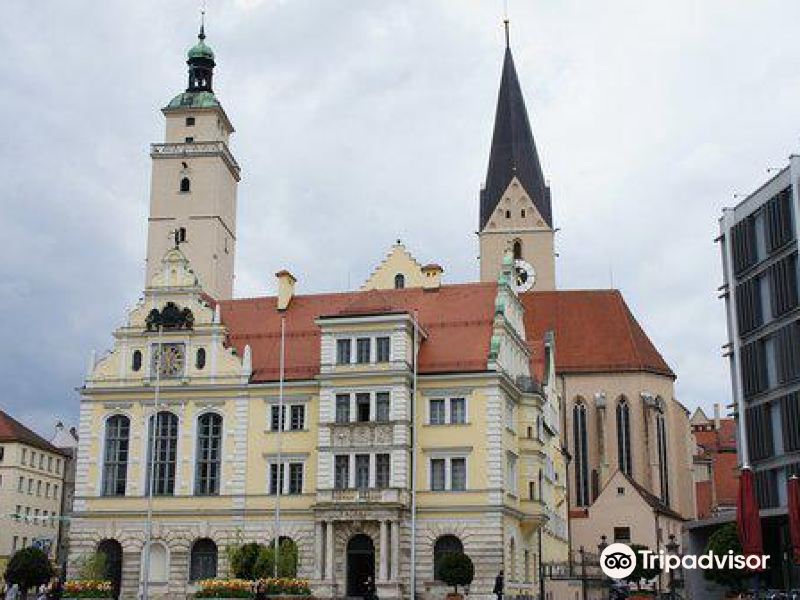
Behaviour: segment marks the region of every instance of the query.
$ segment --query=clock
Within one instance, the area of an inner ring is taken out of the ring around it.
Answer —
[[[157,346],[153,346],[153,372],[155,377],[155,369],[160,370],[158,375],[162,378],[176,378],[182,376],[184,372],[185,358],[185,346],[181,343],[166,343],[161,345],[160,352]]]
[[[530,290],[534,286],[536,276],[534,267],[526,261],[521,259],[516,259],[514,262],[514,267],[512,287],[516,292],[525,292]]]

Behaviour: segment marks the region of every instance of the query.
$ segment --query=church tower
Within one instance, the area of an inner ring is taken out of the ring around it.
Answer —
[[[516,287],[519,291],[555,289],[555,269],[554,236],[551,206],[550,190],[544,178],[509,43],[508,21],[506,21],[506,48],[497,104],[489,162],[484,186],[480,193],[480,213],[479,232],[481,281],[496,281],[501,269],[504,252],[511,250],[515,259]]]
[[[201,25],[197,43],[188,52],[188,86],[185,92],[172,99],[162,111],[166,119],[165,142],[151,145],[152,173],[146,272],[146,285],[160,268],[161,260],[169,248],[178,245],[190,261],[204,291],[216,299],[231,299],[233,292],[234,264],[236,233],[236,198],[240,169],[228,146],[229,136],[235,130],[212,90],[212,80],[215,63],[213,50],[205,43],[204,26]]]

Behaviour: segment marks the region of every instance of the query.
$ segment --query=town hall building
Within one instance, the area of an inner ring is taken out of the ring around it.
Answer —
[[[275,265],[278,295],[244,299],[233,298],[238,180],[243,175],[229,145],[233,127],[212,86],[215,57],[202,31],[188,55],[189,86],[162,110],[166,121],[165,142],[151,145],[152,179],[144,295],[113,334],[113,348],[90,365],[81,393],[78,464],[70,549],[72,565],[95,551],[103,552],[120,598],[136,598],[146,580],[151,597],[175,598],[192,591],[198,580],[229,574],[226,548],[238,543],[290,539],[298,551],[297,575],[310,579],[316,598],[362,596],[367,577],[374,577],[380,598],[443,597],[438,563],[447,552],[464,551],[476,566],[470,596],[490,598],[496,573],[505,571],[507,594],[537,597],[542,565],[569,561],[570,511],[595,527],[581,534],[598,538],[616,525],[590,514],[592,501],[619,470],[676,513],[691,516],[693,504],[688,418],[673,394],[674,375],[632,315],[618,290],[560,291],[556,287],[553,212],[510,47],[506,45],[487,175],[479,200],[480,282],[447,283],[442,265],[418,262],[399,240],[358,290],[308,295],[285,265]]]

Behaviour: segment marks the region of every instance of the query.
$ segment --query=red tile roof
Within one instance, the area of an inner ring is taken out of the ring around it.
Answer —
[[[574,291],[532,292],[522,295],[525,311],[525,322],[526,332],[529,337],[539,338],[548,330],[555,331],[555,354],[558,373],[570,373],[636,371],[647,371],[675,378],[673,372],[637,322],[618,290],[576,290]]]
[[[720,419],[720,430],[699,430],[693,432],[698,449],[698,456],[711,460],[711,464],[713,476],[713,497],[709,488],[708,507],[709,513],[720,506],[734,507],[737,501],[739,468],[736,450],[736,420],[731,418]],[[697,498],[698,516],[704,507],[698,494]]]
[[[419,373],[477,372],[486,370],[497,289],[494,283],[442,285],[437,291],[414,288],[294,296],[286,313],[286,350],[285,377],[289,380],[311,379],[319,373],[320,351],[320,328],[314,321],[321,316],[347,316],[417,312],[419,323],[428,336],[420,351]],[[540,378],[543,370],[541,341],[549,328],[555,330],[556,352],[556,368],[558,372],[605,372],[645,370],[674,377],[673,373],[637,323],[618,291],[560,291],[527,293],[521,295],[525,310],[526,334],[533,350],[532,366],[534,374]],[[229,341],[242,356],[246,345],[251,345],[254,382],[276,381],[279,373],[280,314],[276,309],[276,297],[221,301],[221,317],[229,332]]]
[[[2,410],[0,410],[0,442],[17,442],[38,448],[45,451],[67,456],[66,452],[54,446]]]

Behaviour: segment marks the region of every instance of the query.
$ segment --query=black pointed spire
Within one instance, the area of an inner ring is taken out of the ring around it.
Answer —
[[[215,64],[213,51],[205,42],[206,37],[204,29],[204,21],[205,11],[201,12],[201,23],[198,35],[198,42],[189,50],[187,64],[189,67],[189,80],[186,92],[213,92],[212,86],[213,70]]]
[[[543,175],[510,47],[508,19],[505,20],[506,47],[501,80],[498,97],[489,163],[484,187],[480,194],[480,220],[479,229],[483,230],[514,176],[518,178],[548,226],[552,228],[552,218],[550,192]]]

